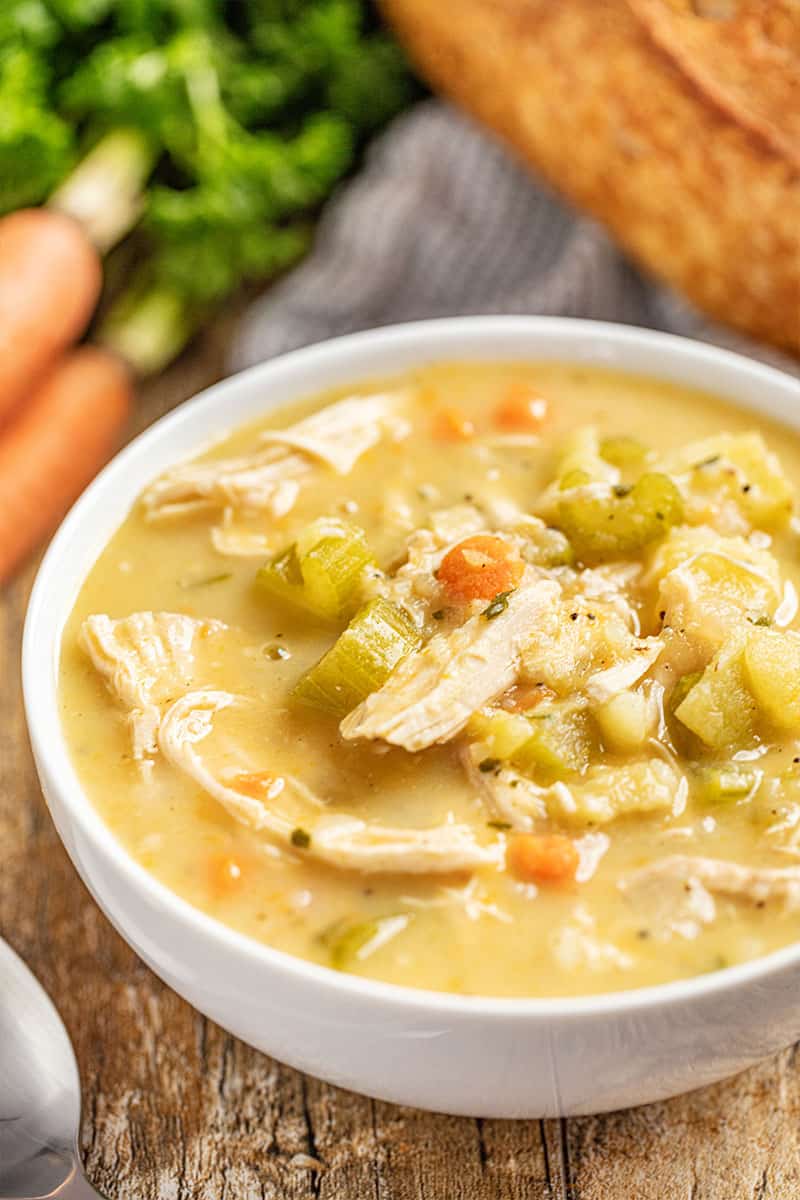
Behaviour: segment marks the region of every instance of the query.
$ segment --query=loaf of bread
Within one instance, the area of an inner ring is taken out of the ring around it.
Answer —
[[[599,219],[642,265],[680,290],[711,315],[800,355],[800,0],[382,0],[387,17],[429,81],[483,121],[570,200]]]

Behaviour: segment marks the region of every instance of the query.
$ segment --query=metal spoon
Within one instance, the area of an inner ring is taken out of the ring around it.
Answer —
[[[16,954],[0,938],[0,1200],[39,1200],[46,1197],[61,1200],[98,1200],[98,1194],[85,1179],[77,1144],[80,1113],[80,1082],[74,1053],[65,1027],[43,988]]]

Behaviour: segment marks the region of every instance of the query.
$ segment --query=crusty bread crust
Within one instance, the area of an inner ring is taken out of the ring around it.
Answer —
[[[568,198],[603,221],[634,257],[713,316],[800,355],[800,0],[382,0],[384,11],[429,80],[481,119]]]

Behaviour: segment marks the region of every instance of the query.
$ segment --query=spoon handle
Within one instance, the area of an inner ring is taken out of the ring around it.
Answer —
[[[104,1200],[100,1193],[90,1184],[86,1177],[79,1157],[75,1155],[73,1162],[73,1168],[70,1174],[64,1181],[51,1195],[47,1200]]]

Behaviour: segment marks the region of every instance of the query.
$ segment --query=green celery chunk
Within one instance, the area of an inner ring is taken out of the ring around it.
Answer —
[[[359,922],[351,922],[346,919],[338,920],[319,935],[319,941],[329,952],[331,964],[336,970],[348,970],[367,959],[384,945],[406,929],[411,919],[410,914],[396,914]]]
[[[363,532],[360,528],[334,518],[320,518],[303,530],[295,543],[272,559],[257,572],[256,580],[259,588],[270,595],[327,620],[336,620],[348,616],[356,604],[365,569],[375,563]]]
[[[647,472],[630,489],[618,488],[609,495],[599,495],[578,491],[573,494],[565,494],[560,498],[558,524],[573,546],[578,557],[584,561],[601,561],[635,553],[665,536],[671,527],[682,520],[683,508],[680,493],[670,477],[661,473]]]
[[[420,635],[407,614],[399,607],[382,598],[376,598],[364,605],[356,614],[330,650],[300,680],[291,694],[298,703],[333,716],[342,717],[383,684],[401,659],[419,646]]]
[[[727,766],[716,768],[707,768],[701,772],[698,780],[700,797],[705,801],[713,803],[739,800],[749,795],[757,785],[759,776],[757,772],[752,770],[743,770],[735,766]]]
[[[646,446],[636,438],[626,435],[605,437],[600,443],[600,455],[607,462],[623,470],[641,467],[648,454]]]

